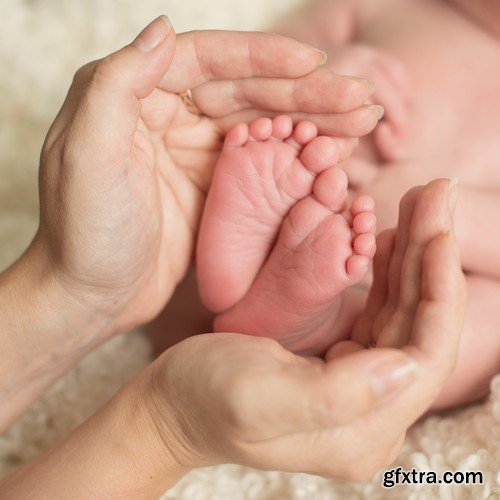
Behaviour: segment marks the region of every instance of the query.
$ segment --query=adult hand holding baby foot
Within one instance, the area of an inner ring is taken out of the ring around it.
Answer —
[[[369,347],[401,349],[419,362],[425,382],[416,395],[402,395],[401,401],[387,407],[387,415],[398,415],[411,423],[433,404],[445,385],[456,363],[459,338],[465,316],[466,294],[465,277],[460,270],[460,258],[453,230],[453,215],[457,199],[458,186],[455,181],[440,179],[423,186],[412,188],[401,200],[397,230],[383,231],[378,238],[378,248],[374,263],[374,278],[365,309],[355,324],[350,340],[333,346],[327,357],[331,359]],[[405,398],[413,399],[412,404],[405,405]]]
[[[7,425],[53,381],[89,351],[113,335],[149,321],[164,307],[192,260],[195,235],[212,172],[225,133],[238,121],[255,116],[290,112],[295,119],[314,116],[325,133],[339,131],[356,136],[369,132],[379,120],[375,111],[363,105],[372,89],[366,80],[337,76],[317,67],[324,61],[324,53],[288,38],[263,33],[193,32],[176,36],[166,16],[153,21],[130,45],[103,59],[84,66],[77,73],[66,100],[48,134],[42,151],[40,172],[41,218],[39,231],[23,258],[0,277],[0,290],[8,290],[0,316],[13,319],[4,328],[13,335],[20,354],[0,364],[9,375],[9,388],[0,387],[12,404],[0,425]],[[35,342],[31,321],[21,322],[11,311],[21,303],[29,303],[32,318],[40,318]],[[188,89],[199,112],[191,112],[180,95]],[[350,151],[351,141],[339,141],[340,146]],[[37,348],[37,356],[30,356],[34,344]]]
[[[375,264],[377,277],[372,296],[355,336],[361,344],[341,343],[332,348],[326,360],[296,356],[270,339],[233,334],[201,335],[186,340],[165,352],[157,361],[129,383],[105,406],[74,432],[57,449],[33,462],[2,482],[0,492],[8,498],[21,498],[35,487],[48,498],[58,498],[70,484],[73,498],[87,498],[92,495],[157,497],[193,467],[230,462],[266,469],[307,472],[358,481],[369,479],[379,468],[389,465],[398,454],[407,428],[426,410],[454,363],[465,304],[465,287],[448,209],[448,182],[438,181],[411,193],[403,200],[396,249],[384,244]],[[373,300],[382,292],[382,298],[392,296],[397,272],[401,275],[400,296],[409,298],[412,306],[406,310],[405,321],[392,324],[392,338],[404,339],[409,331],[412,336],[410,346],[402,350],[388,347],[367,350],[381,305]],[[437,222],[428,219],[424,204],[437,208]],[[78,463],[74,463],[75,450],[79,450]],[[51,473],[57,465],[58,477]]]
[[[154,391],[143,391],[161,442],[169,443],[169,451],[187,468],[231,461],[263,469],[307,472],[351,480],[366,480],[379,469],[390,464],[398,456],[407,428],[427,410],[453,368],[465,309],[466,289],[453,231],[451,210],[457,192],[448,180],[439,180],[411,190],[401,203],[400,220],[397,230],[382,236],[380,250],[374,265],[376,278],[367,307],[353,334],[354,341],[339,343],[330,350],[325,359],[293,355],[272,339],[225,333],[193,337],[168,350],[151,368]],[[373,332],[380,328],[377,349],[366,349],[373,341]],[[378,317],[386,307],[393,317],[379,323]],[[171,404],[183,400],[185,405]]]
[[[310,113],[324,134],[340,130],[357,136],[377,122],[375,112],[360,106],[370,92],[368,83],[313,71],[322,55],[286,39],[259,34],[197,33],[176,37],[162,17],[149,26],[132,45],[80,71],[63,108],[49,134],[41,158],[41,228],[26,255],[1,278],[0,291],[7,290],[0,301],[3,335],[17,347],[6,352],[1,363],[3,426],[8,425],[38,394],[89,350],[109,336],[147,320],[161,308],[189,264],[199,213],[222,136],[234,123],[258,114],[271,115],[286,110],[297,120]],[[151,496],[175,481],[192,466],[231,461],[263,468],[298,470],[362,480],[392,459],[407,426],[416,417],[403,412],[406,407],[423,409],[419,398],[430,378],[421,375],[416,382],[410,355],[391,349],[364,351],[326,362],[295,356],[270,340],[228,334],[196,337],[176,346],[140,375],[56,449],[22,469],[1,484],[2,496],[20,498],[31,494],[35,485],[40,495],[55,499],[71,491],[73,498],[125,494]],[[447,339],[446,353],[453,353],[458,328],[457,322],[429,323],[425,335]],[[459,310],[464,297],[449,294],[433,301],[422,317]],[[451,240],[441,240],[431,261],[449,258],[445,283],[456,282],[461,270],[449,256]],[[412,384],[403,409],[387,414],[379,406],[384,398]],[[177,93],[190,88],[197,108],[211,117],[190,113]],[[323,97],[333,83],[341,105]],[[228,99],[227,88],[241,90],[237,100]],[[380,426],[391,425],[390,434],[380,434]],[[323,105],[329,112],[315,115]],[[338,143],[348,149],[349,141]],[[428,366],[422,361],[422,374]]]
[[[123,329],[142,323],[155,316],[166,302],[190,263],[196,229],[213,168],[224,135],[233,124],[250,115],[289,111],[301,116],[323,108],[324,118],[334,128],[337,120],[342,122],[343,131],[347,122],[353,135],[364,134],[376,125],[377,117],[370,109],[361,107],[371,91],[368,82],[334,76],[325,83],[316,73],[323,54],[294,41],[273,35],[253,33],[195,32],[176,36],[164,16],[152,23],[133,44],[102,60],[83,67],[77,75],[67,100],[47,139],[42,158],[42,223],[35,245],[45,247],[70,292],[78,296],[83,288],[97,296],[97,303],[119,315],[112,327]],[[204,115],[192,114],[177,94],[191,88],[194,102]],[[324,93],[327,88],[336,95],[325,104]],[[297,97],[307,85],[307,100],[300,102]],[[85,209],[85,217],[73,215]],[[54,219],[59,222],[57,230],[52,227]],[[126,303],[127,312],[119,311]],[[71,177],[71,185],[64,182]]]

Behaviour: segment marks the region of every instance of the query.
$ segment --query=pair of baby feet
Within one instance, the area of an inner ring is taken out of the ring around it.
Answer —
[[[273,119],[261,118],[250,124],[239,124],[228,134],[214,174],[201,225],[197,251],[197,270],[200,294],[206,306],[216,314],[215,331],[229,331],[275,338],[292,351],[310,354],[320,353],[350,333],[342,325],[342,292],[363,279],[376,252],[374,202],[369,196],[357,197],[346,207],[348,181],[345,173],[336,165],[352,152],[354,141],[321,136],[312,122],[300,122],[294,127],[290,117],[280,116]]]

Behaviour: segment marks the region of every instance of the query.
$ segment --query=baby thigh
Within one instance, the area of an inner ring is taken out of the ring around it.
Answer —
[[[500,281],[469,274],[467,278],[468,292],[468,303],[466,317],[458,354],[457,366],[434,404],[432,409],[442,409],[478,400],[488,394],[490,381],[500,370]]]

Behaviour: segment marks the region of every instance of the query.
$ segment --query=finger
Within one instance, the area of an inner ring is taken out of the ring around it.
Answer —
[[[456,184],[451,184],[447,178],[433,181],[424,187],[417,199],[410,227],[408,246],[402,263],[400,289],[398,306],[404,313],[413,314],[420,299],[422,264],[422,256],[425,248],[431,240],[441,233],[452,230],[452,214],[450,210],[450,189],[454,188]]]
[[[295,123],[302,121],[311,121],[316,125],[320,135],[347,137],[361,137],[371,132],[375,127],[380,119],[383,115],[383,110],[380,106],[366,105],[353,111],[339,114],[319,114],[299,112],[294,112],[288,113]],[[281,113],[255,109],[240,112],[218,119],[217,122],[223,131],[229,131],[235,124],[242,122],[249,122],[261,116],[274,117]]]
[[[467,293],[465,279],[461,268],[459,255],[456,242],[452,232],[447,232],[439,235],[430,242],[425,249],[422,260],[421,301],[417,311],[412,332],[412,344],[433,361],[437,369],[444,372],[444,376],[448,375],[455,363],[461,330],[464,319]]]
[[[452,217],[449,204],[450,180],[441,179],[433,181],[421,189],[417,197],[413,214],[408,233],[407,246],[401,263],[396,312],[385,329],[383,337],[377,345],[388,347],[400,347],[406,344],[410,339],[412,322],[421,300],[422,257],[427,244],[434,238],[443,232],[451,230],[452,224]]]
[[[418,368],[413,360],[400,351],[378,349],[355,352],[333,360],[324,365],[295,365],[286,367],[278,373],[270,375],[266,373],[266,380],[253,379],[254,397],[261,402],[257,419],[268,424],[266,431],[270,437],[343,425],[369,412],[391,395],[398,393],[414,381],[418,375]]]
[[[364,346],[357,342],[349,340],[345,341],[342,341],[335,344],[328,350],[325,356],[325,360],[328,361],[360,351],[364,350]]]
[[[196,31],[179,35],[175,57],[171,67],[162,80],[160,87],[168,92],[177,92],[197,87],[208,81],[260,77],[296,78],[310,73],[320,64],[324,62],[326,56],[323,52],[292,39],[273,34],[249,32],[211,31]],[[359,87],[370,86],[370,82],[359,81]]]
[[[210,116],[221,116],[242,110],[254,108],[271,111],[285,112],[300,111],[314,113],[343,113],[356,109],[365,103],[371,92],[370,88],[357,78],[341,76],[324,69],[319,68],[311,73],[296,79],[268,78],[251,78],[232,80],[211,81],[200,86],[193,91],[193,96],[196,106],[204,113]]]
[[[400,454],[402,447],[406,437],[406,431],[399,434],[394,443],[390,448],[387,454],[385,462],[383,468],[386,469],[397,459]]]
[[[400,282],[402,264],[408,248],[410,236],[410,231],[416,204],[418,198],[423,189],[423,186],[416,186],[408,191],[403,197],[399,205],[399,213],[397,227],[395,237],[394,250],[389,267],[388,296],[388,300],[394,308],[397,305],[400,293],[400,289],[401,281]]]
[[[129,154],[133,136],[136,130],[140,111],[140,101],[152,92],[169,66],[175,53],[176,36],[166,16],[161,16],[148,25],[132,43],[102,60],[84,67],[76,76],[66,107],[62,110],[58,126],[64,128],[70,122],[74,125],[74,129],[80,149],[80,156],[85,147],[114,158],[123,153]]]
[[[418,362],[420,369],[420,376],[410,390],[405,390],[397,397],[380,407],[379,422],[383,422],[390,417],[393,428],[403,430],[409,426],[429,408],[441,390],[446,380],[452,371],[455,364],[466,305],[466,286],[460,263],[456,242],[452,233],[440,234],[428,244],[423,255],[421,292],[422,298],[414,318],[410,344],[402,349]]]
[[[410,228],[416,201],[422,187],[418,186],[408,191],[401,200],[399,207],[398,223],[394,239],[394,245],[388,268],[386,280],[387,285],[386,294],[386,301],[380,312],[375,319],[372,328],[372,337],[377,343],[385,341],[381,337],[382,330],[385,336],[390,337],[390,342],[396,342],[388,332],[388,323],[393,317],[398,304],[401,278],[401,270],[403,261],[408,245]],[[400,331],[399,324],[393,326],[395,336],[399,335]]]
[[[389,266],[394,249],[395,230],[386,230],[379,234],[377,238],[377,251],[374,258],[373,265],[373,282],[368,297],[365,308],[362,314],[355,324],[352,335],[352,339],[368,348],[372,341],[377,340],[372,331],[375,320],[377,316],[381,311],[387,300],[388,286],[387,278]]]

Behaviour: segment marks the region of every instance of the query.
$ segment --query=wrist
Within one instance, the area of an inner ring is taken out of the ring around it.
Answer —
[[[39,300],[48,311],[52,313],[54,317],[52,323],[74,327],[69,331],[61,332],[73,345],[84,350],[90,350],[114,335],[131,329],[124,325],[120,326],[117,319],[123,308],[120,300],[109,292],[94,289],[78,282],[65,267],[62,257],[56,253],[38,232],[28,249],[16,265],[25,269],[25,274],[29,274],[37,283],[39,291],[38,296],[43,296]]]
[[[20,469],[0,484],[0,497],[5,498],[26,498],[36,489],[38,498],[64,498],[71,492],[71,498],[157,498],[178,481],[189,469],[180,464],[169,448],[175,448],[175,443],[168,443],[167,447],[158,436],[156,424],[152,422],[146,404],[148,368],[122,388],[110,401],[70,434],[59,446]]]
[[[56,261],[36,237],[25,253],[14,265],[12,269],[24,295],[29,298],[33,313],[40,327],[36,329],[40,332],[50,331],[50,336],[57,339],[59,350],[64,355],[70,354],[74,351],[81,351],[85,354],[114,334],[119,332],[114,328],[114,316],[108,302],[90,290],[76,292],[76,287],[72,287],[68,278],[58,265]]]
[[[110,319],[93,313],[88,305],[78,302],[64,291],[54,274],[50,264],[36,246],[32,245],[18,261],[0,275],[0,332],[4,342],[13,347],[0,354],[0,400],[5,402],[5,410],[0,417],[0,431],[6,428],[17,418],[56,380],[70,369],[102,340],[102,332],[109,336]]]
[[[90,456],[89,462],[94,466],[93,457],[102,457],[98,459],[104,469],[113,463],[112,471],[108,469],[107,483],[102,490],[111,497],[133,496],[143,498],[157,498],[177,482],[193,468],[185,459],[186,455],[182,453],[179,438],[180,433],[173,418],[164,413],[158,417],[151,411],[150,400],[151,388],[150,375],[151,367],[148,367],[130,382],[101,410],[94,417],[87,427],[89,435],[99,429],[94,437],[96,448]]]
[[[142,384],[143,406],[157,443],[161,443],[170,461],[186,472],[192,469],[223,463],[214,457],[211,440],[214,436],[206,436],[206,430],[211,425],[207,420],[207,415],[199,416],[193,403],[197,396],[197,389],[190,387],[189,376],[182,372],[190,360],[179,354],[178,345],[169,349],[143,372]],[[179,346],[182,348],[183,341]]]
[[[64,251],[50,241],[47,230],[40,230],[27,251],[30,260],[38,263],[38,272],[42,281],[53,291],[56,300],[63,303],[72,310],[79,323],[84,327],[89,324],[94,332],[93,347],[117,334],[128,332],[153,320],[162,309],[175,288],[176,284],[167,279],[158,286],[155,267],[140,272],[136,269],[132,271],[126,266],[119,266],[122,270],[110,269],[95,255],[96,251],[92,249],[91,256],[82,256],[71,249]],[[148,294],[147,301],[143,296]]]

